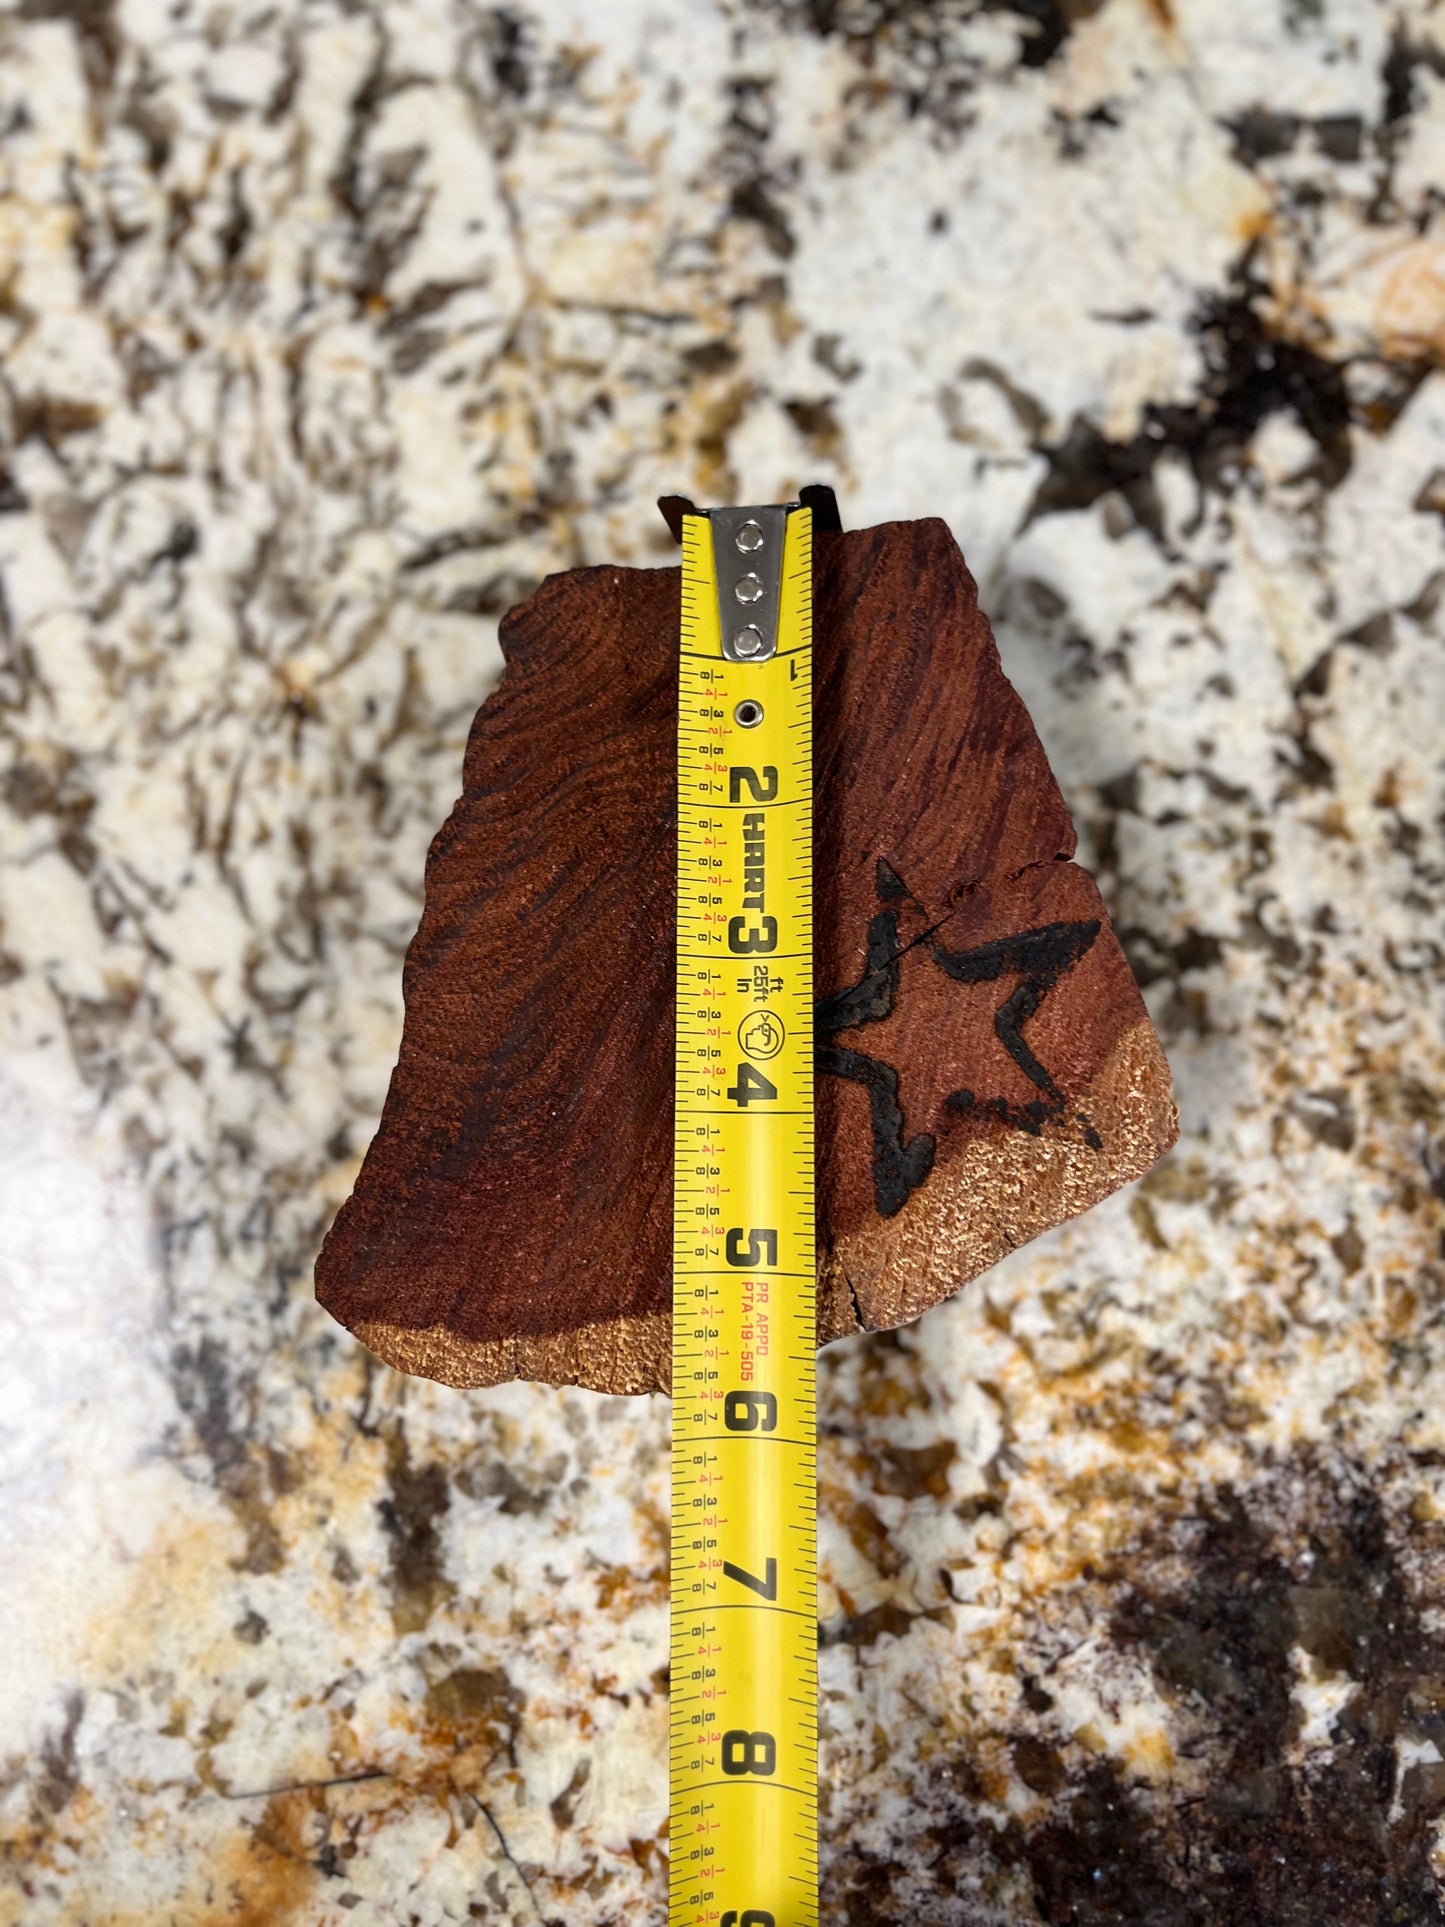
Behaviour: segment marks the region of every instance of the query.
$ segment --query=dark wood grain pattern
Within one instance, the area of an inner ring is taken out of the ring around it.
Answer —
[[[476,717],[466,752],[463,795],[430,848],[424,914],[405,966],[405,1031],[381,1126],[316,1265],[320,1300],[388,1363],[462,1386],[526,1377],[628,1392],[667,1388],[669,1366],[676,676],[680,571],[599,568],[552,577],[502,624],[507,675]],[[815,538],[819,1235],[819,1341],[913,1319],[1019,1243],[1087,1207],[1149,1167],[1176,1135],[1168,1069],[1094,884],[1073,862],[1073,827],[1025,708],[1006,680],[963,559],[941,520]]]

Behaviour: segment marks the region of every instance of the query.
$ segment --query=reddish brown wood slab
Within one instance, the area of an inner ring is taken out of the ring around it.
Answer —
[[[406,961],[404,1039],[379,1130],[316,1265],[320,1300],[385,1361],[460,1386],[527,1377],[627,1393],[667,1388],[669,1366],[676,676],[680,571],[598,568],[550,578],[501,627],[508,672],[472,725],[460,799],[429,852],[424,915]],[[818,991],[819,1341],[912,1320],[1019,1243],[1085,1209],[1154,1163],[1176,1136],[1168,1069],[1094,884],[1073,862],[1074,829],[1024,706],[1005,678],[971,578],[945,524],[928,520],[815,537],[816,976]]]

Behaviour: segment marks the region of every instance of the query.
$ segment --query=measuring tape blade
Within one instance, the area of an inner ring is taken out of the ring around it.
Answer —
[[[678,763],[679,854],[674,1235],[669,1927],[817,1927],[814,1113],[812,938],[812,517],[805,506],[690,512],[684,517]]]

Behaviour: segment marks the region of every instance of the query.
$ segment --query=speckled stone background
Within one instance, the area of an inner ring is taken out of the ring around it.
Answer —
[[[585,561],[669,561],[656,494],[767,500],[831,479],[850,523],[941,512],[965,547],[1172,1057],[1184,1124],[1179,1150],[1132,1192],[1029,1249],[907,1332],[838,1346],[821,1368],[825,1918],[832,1924],[1421,1923],[1445,1920],[1445,1059],[1441,1014],[1445,670],[1445,7],[1432,0],[534,0],[4,0],[0,7],[0,853],[0,1921],[7,1927],[391,1927],[663,1921],[667,1406],[524,1386],[465,1396],[386,1373],[314,1307],[309,1264],[374,1127],[400,1028],[400,973],[428,839],[455,795],[466,723],[497,671],[496,616],[546,572]]]

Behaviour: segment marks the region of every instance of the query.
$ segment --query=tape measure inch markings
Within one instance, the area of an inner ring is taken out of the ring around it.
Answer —
[[[678,754],[679,845],[674,1240],[669,1927],[815,1927],[817,1913],[814,1123],[813,1113],[811,511],[796,506],[690,512],[684,517]]]

